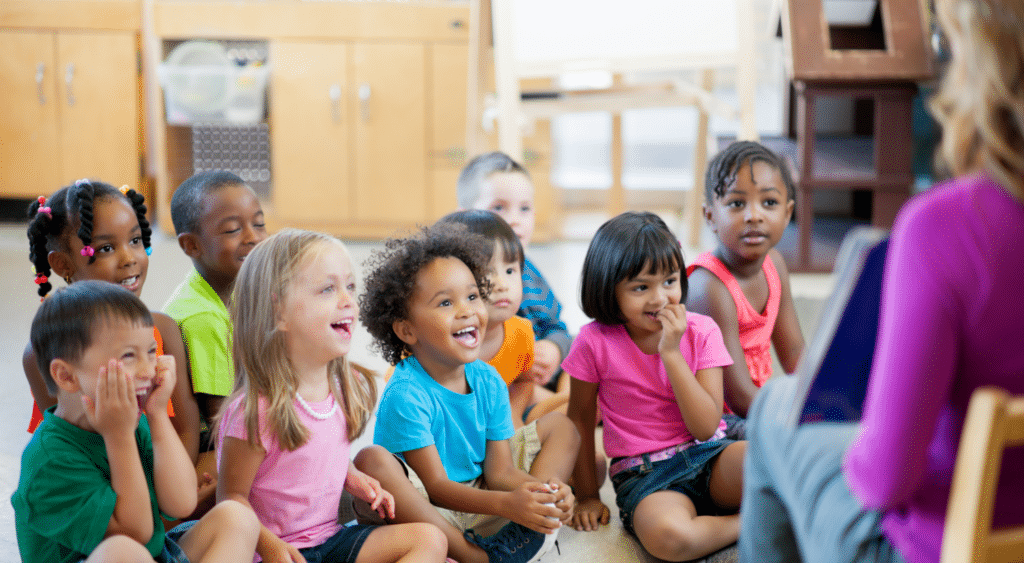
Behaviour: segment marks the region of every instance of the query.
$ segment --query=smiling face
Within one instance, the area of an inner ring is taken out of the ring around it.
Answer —
[[[62,276],[76,280],[101,280],[121,285],[140,297],[147,272],[149,260],[142,239],[142,232],[135,212],[128,202],[119,198],[110,197],[95,200],[93,206],[93,229],[91,246],[94,250],[94,260],[90,265],[88,257],[81,254],[84,244],[74,233],[68,237],[69,254],[57,263],[50,261],[55,271]]]
[[[678,304],[682,298],[682,289],[680,284],[681,274],[680,270],[656,272],[649,272],[649,265],[645,265],[641,273],[634,277],[620,281],[615,286],[615,294],[627,331],[635,342],[639,342],[652,335],[661,332],[661,323],[656,314],[669,304]]]
[[[245,258],[256,244],[267,238],[264,214],[257,196],[247,185],[230,185],[215,190],[204,197],[200,223],[197,233],[184,233],[180,236],[182,247],[193,260],[199,273],[219,293],[233,282]]]
[[[516,234],[523,246],[529,245],[535,225],[534,194],[534,187],[529,177],[520,172],[497,172],[492,174],[484,181],[480,191],[480,197],[472,208],[493,211],[508,223]]]
[[[114,359],[122,363],[124,373],[130,376],[138,402],[140,413],[153,389],[153,379],[156,373],[157,357],[157,345],[155,340],[153,327],[127,319],[115,317],[97,320],[93,330],[91,345],[85,349],[79,361],[69,364],[81,393],[95,400],[100,369],[107,367],[110,360]],[[83,416],[76,423],[89,423]]]
[[[452,257],[436,258],[418,272],[415,287],[408,306],[408,318],[396,322],[394,328],[398,336],[407,344],[426,371],[436,378],[441,374],[446,374],[478,359],[483,333],[488,321],[488,313],[475,279],[469,268],[459,259]]]
[[[788,199],[786,187],[779,171],[767,163],[756,161],[751,164],[744,164],[737,172],[735,182],[727,188],[722,197],[716,197],[710,206],[705,206],[704,212],[707,222],[721,243],[720,247],[727,262],[736,259],[743,261],[761,260],[779,241],[791,217],[795,202]]]
[[[327,365],[331,361],[347,354],[351,347],[352,333],[358,314],[355,277],[348,254],[340,244],[326,242],[318,249],[311,249],[307,258],[288,285],[279,313],[278,330],[284,334],[285,347],[291,363],[318,367]]]
[[[522,283],[522,274],[519,260],[508,260],[500,243],[496,243],[488,269],[488,279],[492,285],[486,304],[490,326],[500,325],[516,314],[522,301],[523,288]]]

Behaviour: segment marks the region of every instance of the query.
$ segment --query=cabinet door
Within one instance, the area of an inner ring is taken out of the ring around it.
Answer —
[[[413,226],[426,220],[429,211],[426,193],[426,157],[425,46],[421,44],[367,44],[354,44],[354,95],[350,99],[354,120],[356,169],[355,216],[361,221],[393,224],[396,228]]]
[[[457,209],[456,186],[459,173],[468,160],[466,152],[466,118],[468,46],[464,44],[436,44],[431,47],[431,67],[430,80],[431,94],[429,111],[431,128],[430,162],[431,182],[430,194],[431,208],[429,219],[433,220]]]
[[[94,178],[119,186],[126,184],[139,189],[141,168],[140,163],[138,55],[136,36],[129,32],[63,32],[58,34],[57,73],[59,98],[57,102],[60,124],[60,183],[66,183],[79,178]]]
[[[343,221],[352,217],[353,199],[350,187],[354,172],[350,155],[349,130],[352,119],[351,110],[344,101],[353,94],[347,75],[348,46],[338,43],[276,41],[271,44],[270,61],[272,65],[270,107],[274,214],[284,221]]]
[[[57,90],[55,84],[55,36],[51,33],[12,31],[1,31],[0,36],[0,82],[4,88],[3,101],[0,105],[0,197],[35,197],[52,193],[62,184],[56,166],[56,150],[58,133],[57,116]]]

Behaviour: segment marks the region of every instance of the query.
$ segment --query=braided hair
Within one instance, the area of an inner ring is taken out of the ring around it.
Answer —
[[[727,188],[733,184],[740,169],[745,165],[752,165],[756,162],[763,162],[778,170],[787,191],[788,200],[795,200],[796,190],[789,166],[780,156],[760,143],[749,141],[739,141],[732,143],[712,158],[707,167],[705,178],[705,198],[707,203],[712,203],[714,199],[723,197]]]
[[[139,223],[143,245],[150,253],[152,229],[146,216],[147,208],[144,203],[144,196],[132,189],[120,190],[106,183],[84,179],[61,188],[48,199],[41,197],[29,205],[28,214],[30,219],[27,231],[29,242],[29,257],[35,269],[39,297],[45,297],[52,288],[49,278],[51,271],[48,259],[49,251],[69,251],[70,229],[77,223],[78,228],[76,234],[86,247],[91,248],[95,200],[121,197],[131,206]],[[89,264],[95,262],[95,256],[89,255]]]

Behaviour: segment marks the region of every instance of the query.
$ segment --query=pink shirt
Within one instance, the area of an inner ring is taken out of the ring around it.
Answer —
[[[883,511],[882,530],[910,563],[938,561],[954,463],[968,402],[973,390],[982,385],[996,385],[1024,395],[1024,326],[1021,302],[1021,274],[1024,270],[1024,205],[991,182],[978,177],[957,179],[914,198],[904,207],[895,223],[885,266],[879,333],[859,435],[846,454],[845,472],[850,488],[865,508]],[[994,515],[995,526],[1024,522],[1024,448],[1015,448],[1004,456]]]
[[[610,457],[632,456],[654,451],[693,440],[684,422],[659,354],[646,355],[634,343],[623,325],[608,325],[592,322],[583,326],[561,367],[572,377],[598,385],[598,399],[604,422],[604,448]],[[729,365],[733,362],[724,344],[720,329],[710,317],[687,312],[687,330],[679,343],[683,358],[694,373],[702,369]],[[724,421],[718,427],[724,430]]]
[[[763,311],[756,310],[749,302],[734,276],[722,262],[709,251],[698,256],[687,268],[688,276],[698,267],[703,267],[720,279],[727,289],[735,304],[738,324],[738,335],[750,376],[757,387],[761,387],[772,375],[771,339],[779,311],[781,300],[781,281],[770,255],[766,256],[762,267],[768,286],[768,299]]]
[[[261,523],[286,542],[297,548],[321,545],[342,527],[338,522],[338,510],[350,460],[346,421],[340,406],[327,420],[320,420],[310,415],[297,400],[294,405],[300,420],[310,431],[310,439],[294,451],[282,450],[266,430],[266,400],[261,396],[259,403],[260,442],[267,453],[254,478],[248,499]],[[224,436],[245,440],[248,435],[244,420],[244,409],[241,396],[230,404],[224,415],[217,445],[218,471],[223,474],[221,455]],[[324,413],[329,411],[334,400],[331,396],[323,401],[309,404],[314,411]]]

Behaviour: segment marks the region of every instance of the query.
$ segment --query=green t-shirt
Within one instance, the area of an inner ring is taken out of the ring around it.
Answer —
[[[99,434],[81,429],[55,415],[55,405],[45,412],[44,419],[23,452],[19,484],[11,499],[14,510],[17,539],[23,563],[76,563],[90,554],[103,540],[115,507],[116,495],[111,485],[110,468],[104,441]],[[148,421],[143,414],[135,434],[150,495],[154,532],[146,546],[153,558],[163,550],[165,535],[154,488],[153,471],[154,456]]]
[[[232,392],[234,383],[234,369],[231,351],[231,331],[230,318],[224,303],[202,276],[194,268],[189,276],[179,285],[164,306],[164,312],[175,320],[181,330],[188,354],[193,392],[226,397]]]

